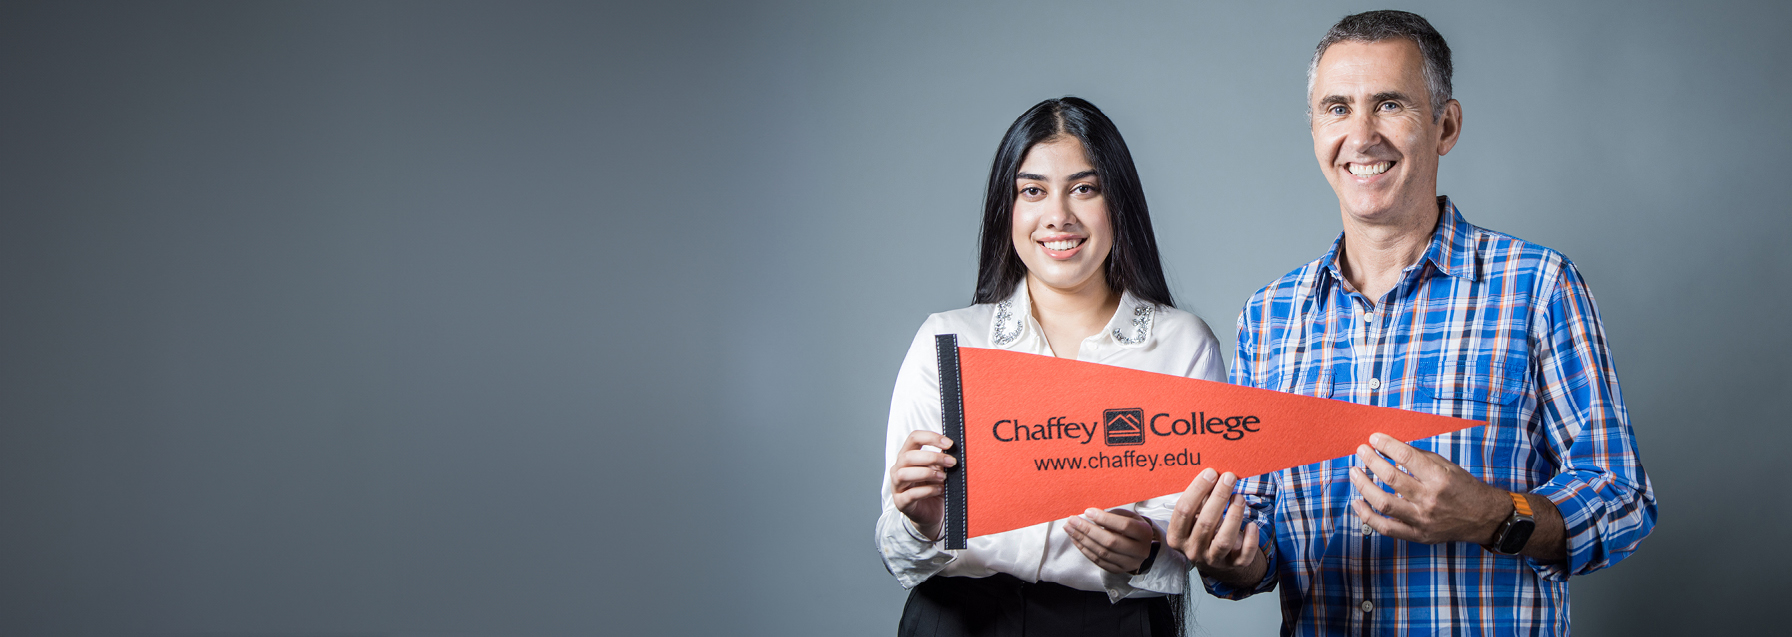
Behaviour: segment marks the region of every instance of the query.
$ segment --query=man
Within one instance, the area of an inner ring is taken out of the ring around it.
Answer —
[[[1565,634],[1569,631],[1568,578],[1611,566],[1632,552],[1653,527],[1657,506],[1639,457],[1594,302],[1575,266],[1553,250],[1468,224],[1454,202],[1436,194],[1437,165],[1460,138],[1462,107],[1451,96],[1451,59],[1445,40],[1420,16],[1396,10],[1346,16],[1320,41],[1309,69],[1310,128],[1318,164],[1338,197],[1344,232],[1324,256],[1275,281],[1255,295],[1240,314],[1232,383],[1465,418],[1488,424],[1408,444],[1377,434],[1348,457],[1239,480],[1209,471],[1188,487],[1172,519],[1166,541],[1189,557],[1213,595],[1238,599],[1280,585],[1285,634]]]

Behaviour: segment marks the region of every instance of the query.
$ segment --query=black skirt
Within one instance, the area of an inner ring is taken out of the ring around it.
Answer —
[[[900,637],[958,637],[962,636],[1023,637],[1082,636],[1174,637],[1178,632],[1169,597],[1155,597],[1111,603],[1105,593],[1079,590],[1051,582],[1027,583],[1006,573],[984,578],[932,577],[914,588],[909,595],[899,626]]]

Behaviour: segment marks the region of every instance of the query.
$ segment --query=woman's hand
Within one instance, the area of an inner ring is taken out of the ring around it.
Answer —
[[[923,450],[922,446],[931,446],[944,450],[949,449],[954,442],[939,433],[925,430],[915,430],[906,438],[890,471],[894,505],[924,536],[938,540],[943,533],[945,469],[956,465],[956,459],[948,454]]]
[[[1069,518],[1065,530],[1080,551],[1102,569],[1119,574],[1129,574],[1137,570],[1150,553],[1151,545],[1157,535],[1156,529],[1135,512],[1123,509],[1108,511],[1090,508],[1082,516]]]

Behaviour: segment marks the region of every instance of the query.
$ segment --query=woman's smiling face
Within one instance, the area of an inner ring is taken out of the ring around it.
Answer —
[[[1038,143],[1029,150],[1016,175],[1013,211],[1012,242],[1032,278],[1050,287],[1066,291],[1080,290],[1091,284],[1107,286],[1103,266],[1113,244],[1113,234],[1099,176],[1088,159],[1082,143],[1075,136],[1064,135]]]

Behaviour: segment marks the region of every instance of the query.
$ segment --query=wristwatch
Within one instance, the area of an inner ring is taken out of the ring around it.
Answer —
[[[1514,504],[1514,513],[1496,530],[1491,544],[1483,545],[1485,549],[1498,554],[1507,555],[1515,555],[1523,550],[1535,529],[1535,523],[1529,503],[1524,495],[1517,493],[1508,493]]]
[[[1140,575],[1149,570],[1154,563],[1160,551],[1160,542],[1154,539],[1150,546],[1150,551],[1146,559],[1134,570],[1128,573],[1130,575]]]

